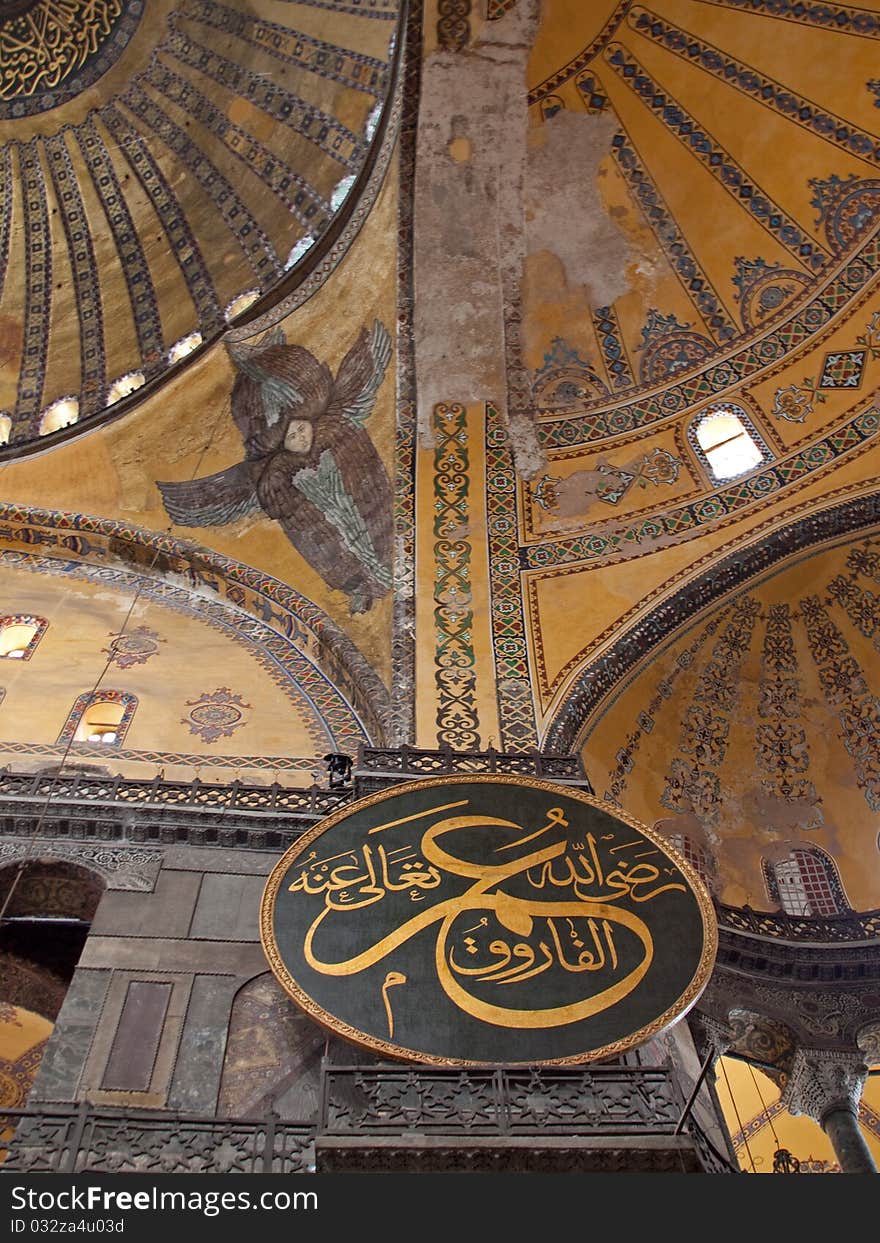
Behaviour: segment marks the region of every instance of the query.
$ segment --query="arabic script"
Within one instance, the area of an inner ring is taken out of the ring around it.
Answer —
[[[320,975],[348,978],[383,962],[389,968],[381,993],[390,1034],[394,1025],[388,989],[408,981],[399,968],[402,948],[431,928],[434,969],[444,993],[461,1010],[485,1022],[508,1028],[551,1028],[580,1021],[613,1006],[639,986],[654,958],[654,942],[646,915],[650,904],[666,892],[688,892],[680,872],[652,841],[626,826],[605,835],[574,835],[561,807],[547,807],[537,827],[469,810],[465,799],[369,829],[360,845],[325,856],[312,851],[288,875],[288,893],[321,900],[302,941],[305,962]],[[340,943],[340,921],[355,921],[364,949],[339,960],[329,951]],[[375,917],[358,916],[371,907]]]

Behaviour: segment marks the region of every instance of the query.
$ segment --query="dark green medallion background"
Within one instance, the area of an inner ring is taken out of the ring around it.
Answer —
[[[711,899],[693,869],[654,833],[597,799],[563,787],[525,778],[473,777],[409,782],[335,812],[287,851],[270,876],[263,899],[261,924],[264,947],[275,975],[293,998],[315,1019],[351,1041],[386,1055],[437,1064],[581,1062],[609,1056],[644,1041],[685,1012],[703,989],[713,965],[717,938]],[[574,1012],[627,978],[638,980],[624,995],[585,1017],[535,1023],[535,1011]],[[422,850],[423,835],[441,820],[476,815],[481,822],[438,833],[433,849],[453,855],[465,876],[431,863],[431,842]],[[312,928],[312,953],[322,970],[309,963],[305,947]],[[498,883],[487,870],[502,867],[509,873]],[[497,1008],[507,1016],[503,1022],[484,1017]],[[344,974],[326,973],[347,962]]]

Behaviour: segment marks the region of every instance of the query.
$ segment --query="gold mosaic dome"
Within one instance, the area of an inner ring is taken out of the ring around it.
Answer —
[[[117,415],[231,322],[241,323],[302,281],[355,208],[381,142],[394,74],[399,11],[397,0],[368,5],[262,0],[245,6],[209,0],[8,0],[0,5],[0,438],[10,452],[27,452],[69,428]]]

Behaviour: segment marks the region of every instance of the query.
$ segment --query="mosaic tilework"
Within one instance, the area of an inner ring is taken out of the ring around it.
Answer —
[[[201,766],[233,770],[242,769],[260,769],[269,772],[297,772],[314,770],[318,756],[306,757],[190,753],[114,747],[113,756],[115,760],[153,764],[161,767],[179,765],[197,768]],[[67,746],[24,742],[0,739],[0,753],[60,760],[68,753]],[[68,754],[91,759],[107,759],[107,745],[73,742]]]
[[[818,387],[826,389],[848,388],[855,389],[861,385],[867,355],[865,350],[853,350],[832,352],[825,355]]]
[[[817,223],[823,223],[829,244],[834,251],[841,252],[852,246],[875,221],[880,213],[880,179],[874,178],[862,179],[851,173],[846,179],[833,174],[826,179],[811,178],[808,185],[815,192],[810,204],[818,210]]]
[[[190,593],[161,580],[149,578],[110,566],[96,566],[8,551],[0,555],[0,562],[34,572],[73,577],[129,594],[134,593],[197,619],[246,648],[294,704],[312,738],[316,753],[327,744],[339,750],[355,748],[360,741],[370,741],[365,730],[339,692],[310,660],[289,641],[255,618],[215,601],[192,597]],[[315,711],[319,714],[324,727],[323,732],[314,720]]]
[[[486,410],[486,475],[491,617],[502,750],[521,751],[538,745],[522,604],[516,513],[516,476],[504,421],[497,409],[490,405]]]
[[[605,60],[667,128],[747,211],[801,262],[814,271],[820,271],[830,256],[819,244],[805,234],[798,224],[755,183],[733,157],[726,152],[716,139],[649,75],[632,55],[619,44],[611,44],[605,53]]]
[[[609,393],[607,386],[592,366],[561,338],[557,336],[553,339],[550,349],[545,352],[541,366],[532,374],[531,387],[535,401],[539,407],[552,409],[590,401],[594,396],[607,397]]]
[[[587,111],[594,114],[605,111],[610,104],[604,87],[593,73],[583,73],[577,79],[575,84],[580,96]],[[564,106],[559,96],[548,96],[542,103],[542,114],[545,120],[552,112],[547,106],[551,100],[557,100],[559,108]]]
[[[470,39],[470,26],[469,17],[471,9],[471,0],[438,0],[437,41],[441,48],[448,51],[460,51]]]
[[[57,740],[57,745],[63,745],[72,740],[85,710],[93,704],[102,703],[122,704],[123,714],[116,728],[116,737],[113,743],[101,745],[115,747],[122,744],[138,705],[138,698],[133,694],[115,689],[101,687],[97,692],[85,691],[77,697]]]
[[[399,0],[281,0],[282,3],[306,4],[311,7],[368,18],[383,20],[393,20],[397,18],[400,6]]]
[[[872,694],[863,672],[850,651],[842,634],[827,612],[818,595],[811,595],[800,601],[800,614],[806,628],[809,645],[828,704],[836,712],[841,726],[844,745],[852,760],[857,783],[872,811],[880,811],[880,756],[876,742],[880,735],[880,701]]]
[[[738,256],[732,282],[736,290],[734,296],[739,303],[742,322],[745,329],[760,328],[764,320],[780,311],[808,287],[809,279],[804,273],[782,268],[780,263],[769,264],[762,258],[758,257],[753,260]]]
[[[42,405],[48,344],[52,286],[52,257],[46,189],[40,160],[37,138],[17,146],[24,212],[26,265],[22,358],[18,381],[15,421],[29,424],[32,434],[37,434],[36,417]]]
[[[663,391],[618,407],[614,410],[589,412],[541,424],[539,434],[546,449],[576,445],[642,428],[710,399],[725,388],[740,383],[788,355],[825,328],[832,316],[853,300],[874,278],[880,268],[880,237],[876,232],[867,241],[862,251],[846,263],[832,279],[786,321],[720,362],[706,366],[702,371],[680,382],[664,386]]]
[[[643,659],[646,651],[657,649],[680,628],[709,605],[748,583],[752,578],[792,556],[832,539],[875,527],[880,521],[880,493],[832,505],[795,522],[773,529],[747,547],[740,548],[708,566],[627,629],[598,637],[612,640],[599,661],[585,664],[564,702],[554,714],[543,742],[545,749],[562,754],[580,749],[582,729],[602,704],[613,702],[614,693]],[[880,555],[876,556],[875,570],[880,576]],[[874,562],[867,560],[869,572]]]
[[[45,138],[45,152],[65,233],[74,288],[79,327],[80,359],[80,380],[79,395],[80,411],[86,416],[105,405],[106,374],[101,294],[92,236],[76,177],[63,133]]]
[[[742,686],[739,670],[748,654],[754,628],[760,607],[757,601],[747,596],[738,600],[733,607],[731,618],[714,647],[682,724],[679,749],[682,754],[673,758],[660,800],[663,806],[675,812],[694,812],[707,825],[717,820],[721,802],[718,770],[726,755],[731,720],[736,711]]]
[[[828,585],[826,603],[835,602],[845,611],[850,622],[865,637],[873,640],[874,647],[880,652],[880,596],[857,585],[854,576],[837,575]]]
[[[159,217],[196,308],[191,325],[207,342],[226,326],[210,273],[222,260],[237,262],[240,251],[224,257],[194,243],[201,236],[198,211],[188,230],[189,196],[204,187],[237,238],[248,269],[257,273],[257,282],[244,275],[241,288],[258,283],[263,292],[283,279],[292,286],[283,254],[271,252],[277,228],[293,214],[314,243],[326,237],[331,218],[340,225],[339,235],[300,261],[296,292],[304,301],[338,264],[382,183],[372,174],[388,164],[394,125],[388,105],[390,71],[398,72],[400,57],[393,25],[402,16],[399,0],[354,0],[344,5],[315,0],[316,6],[339,14],[338,27],[356,48],[366,33],[358,15],[387,28],[379,33],[390,55],[368,56],[290,29],[297,6],[278,4],[278,23],[269,23],[212,0],[177,0],[148,39],[158,44],[148,65],[130,82],[128,96],[113,97],[75,125],[65,126],[55,138],[57,176],[66,175],[65,150],[72,158],[74,176],[93,182],[119,255],[96,245],[108,272],[87,287],[106,301],[110,287],[117,299],[124,280],[134,315],[137,344],[118,370],[142,370],[149,379],[167,367],[167,349],[154,308],[161,264],[169,261],[152,240],[139,249],[131,227],[137,212],[123,204],[131,176],[136,202],[143,189]],[[79,399],[81,425],[105,416],[102,397],[88,390],[77,393],[75,360],[70,360],[64,392],[43,393],[45,362],[40,347],[57,321],[39,250],[20,241],[9,257],[23,270],[16,283],[27,287],[26,263],[35,275],[25,316],[30,315],[31,358],[24,360],[20,393],[12,417],[10,441],[18,449],[39,439],[36,415],[48,400],[69,394]],[[324,187],[327,174],[364,173],[363,183],[338,212],[289,163],[294,157],[259,137],[255,108],[304,137],[292,149],[321,166],[321,175],[307,179]],[[49,220],[58,243],[64,223],[79,233],[78,190],[84,207],[91,208],[92,188],[67,176],[67,185],[55,189],[70,204],[66,220],[52,218],[56,195],[49,189]],[[4,174],[17,167],[17,143],[9,142],[0,149],[0,280],[4,275],[11,197]],[[346,117],[381,101],[360,133],[307,100],[312,73],[329,80],[319,87],[325,107]],[[212,84],[254,105],[247,115],[226,116],[223,104],[213,105]],[[34,236],[47,236],[36,185],[21,211]],[[81,306],[88,270],[88,236],[71,250],[80,280],[72,292]],[[49,175],[49,152],[38,138],[32,159],[23,153],[36,179]],[[81,318],[92,338],[102,331],[101,314],[86,305]],[[255,174],[238,180],[229,167],[241,160]],[[98,358],[95,340],[81,341],[82,354]],[[302,99],[280,84],[304,82]],[[122,0],[131,11],[144,12],[143,0]],[[172,158],[156,143],[156,133],[172,148]],[[233,155],[217,155],[217,137]],[[269,185],[274,193],[259,197],[259,187]],[[89,226],[105,228],[101,213]],[[361,192],[369,188],[369,201],[361,205]],[[101,390],[104,377],[94,378],[94,389]],[[360,106],[352,92],[363,92]]]
[[[702,0],[702,2],[720,7],[764,15],[779,19],[869,38],[880,38],[880,16],[863,9],[827,3],[822,0]]]
[[[253,17],[211,0],[185,0],[180,7],[181,15],[235,36],[286,63],[352,88],[367,92],[377,97],[382,94],[386,85],[388,66],[386,62],[319,40],[268,21]]]
[[[318,680],[313,699],[325,716],[323,681],[332,679],[331,700],[343,694],[368,724],[366,734],[358,722],[357,729],[376,746],[383,743],[390,704],[387,688],[353,643],[318,606],[287,584],[245,564],[165,534],[147,531],[123,522],[0,502],[0,540],[49,549],[65,563],[73,556],[133,565],[159,575],[180,576],[197,589],[229,602],[236,614],[269,629],[278,641],[279,661],[292,642],[299,645],[327,674],[314,670]],[[6,555],[21,560],[24,554],[17,552]],[[51,573],[51,555],[44,560]]]
[[[274,193],[305,228],[324,232],[333,213],[331,207],[306,179],[298,174],[255,138],[233,123],[204,95],[178,75],[173,73],[158,62],[153,62],[145,79],[169,100],[202,124],[248,167],[266,188]],[[226,223],[234,230],[244,250],[254,231],[267,258],[260,259],[256,250],[252,256],[253,269],[265,279],[268,274],[276,278],[282,269],[268,239],[248,214],[241,219],[237,204]],[[216,201],[226,201],[222,186],[216,179],[221,176],[215,168],[202,182]],[[174,143],[179,143],[182,131],[178,130]],[[174,148],[185,159],[184,151]],[[195,169],[196,175],[202,180],[199,170]],[[168,140],[162,127],[163,139]]]
[[[702,334],[691,330],[691,323],[680,324],[674,314],[664,315],[652,308],[642,329],[642,340],[638,348],[641,354],[639,364],[639,379],[641,383],[660,383],[668,376],[695,368],[699,363],[709,357],[712,351],[712,343]]]
[[[200,736],[206,743],[212,743],[223,737],[231,737],[236,729],[245,723],[245,710],[251,709],[253,705],[244,701],[240,695],[233,693],[229,687],[220,687],[212,692],[204,692],[194,700],[187,700],[186,705],[191,711],[180,721],[189,727],[191,733]]]
[[[476,702],[476,658],[473,643],[471,548],[466,533],[469,526],[469,460],[466,407],[457,404],[435,406],[432,423],[435,439],[434,462],[434,580],[435,674],[437,702],[437,743],[458,750],[480,750],[479,719]]]
[[[644,736],[652,732],[655,725],[655,716],[663,703],[671,697],[678,679],[692,664],[706,642],[713,638],[719,627],[729,617],[729,610],[721,610],[697,635],[690,645],[680,653],[670,674],[658,682],[656,689],[645,710],[639,714],[636,724],[615,756],[615,767],[610,776],[609,786],[604,795],[605,800],[619,805],[635,763],[635,759]]]
[[[755,732],[757,768],[770,775],[762,779],[762,786],[767,793],[787,801],[804,800],[815,804],[817,795],[813,784],[802,775],[808,771],[810,763],[806,733],[800,722],[802,712],[799,667],[793,636],[791,607],[787,602],[771,606],[766,622],[763,646],[758,711],[761,722]]]
[[[528,96],[528,105],[533,105],[554,92],[568,80],[587,68],[592,60],[605,48],[612,38],[617,28],[632,6],[634,0],[622,0],[608,19],[599,35],[580,53],[564,66],[531,90]]]
[[[0,299],[2,297],[9,256],[10,233],[12,209],[12,149],[8,145],[0,153]]]
[[[736,327],[705,272],[699,264],[657,186],[640,160],[628,135],[619,131],[612,140],[612,152],[633,198],[640,206],[670,264],[716,342],[723,343],[736,335]]]
[[[296,263],[290,271],[300,276],[292,291],[273,303],[270,309],[243,327],[227,329],[223,336],[226,342],[248,341],[261,332],[269,330],[306,302],[335,270],[350,248],[379,194],[396,148],[396,140],[401,128],[403,102],[399,77],[393,91],[393,101],[388,106],[380,144],[366,185],[356,200],[350,195],[337,217],[343,220],[342,228],[317,263],[312,261],[314,246],[298,261],[305,264],[303,271],[298,273]],[[351,213],[346,212],[351,202]]]
[[[222,309],[209,271],[179,203],[157,163],[153,157],[145,140],[114,105],[108,103],[98,114],[140,181],[155,208],[171,249],[179,265],[197,312],[197,323],[203,331],[216,331],[224,322]]]
[[[593,323],[603,360],[610,382],[615,389],[633,388],[635,381],[624,344],[616,312],[612,305],[596,309],[593,314]]]
[[[392,651],[392,683],[395,709],[392,741],[399,745],[415,742],[414,709],[415,665],[415,489],[416,399],[413,329],[414,289],[413,266],[413,199],[422,56],[422,6],[412,4],[407,22],[404,64],[403,113],[400,130],[399,153],[397,264],[397,294],[398,326],[395,355],[397,374],[395,465],[393,494],[395,543]]]
[[[866,348],[872,361],[880,357],[880,311],[875,311],[865,328],[864,333],[856,336],[856,342]]]
[[[304,137],[345,167],[358,168],[366,153],[365,143],[340,121],[285,89],[281,84],[274,82],[200,44],[173,26],[160,48],[173,54],[182,65],[199,70],[214,82],[251,103]]]
[[[684,31],[648,10],[636,8],[629,15],[628,22],[638,32],[750,97],[829,142],[866,161],[880,164],[880,142],[877,137],[826,111],[812,101],[801,97],[790,89],[691,33]]]
[[[805,477],[827,468],[852,451],[864,451],[880,427],[880,410],[871,407],[805,449],[708,496],[630,525],[624,529],[604,535],[595,530],[589,534],[529,546],[523,550],[524,569],[541,569],[577,562],[587,562],[613,555],[632,555],[642,545],[661,537],[693,534],[702,527],[713,524],[802,481]]]
[[[181,127],[137,85],[133,84],[122,98],[127,108],[157,135],[180,159],[189,172],[201,185],[234,237],[257,277],[267,285],[282,274],[283,268],[268,237],[253,217],[249,209],[226,178]]]
[[[149,267],[108,151],[93,118],[89,116],[84,123],[73,130],[111,230],[117,252],[125,274],[144,375],[148,378],[163,367],[166,353],[155,291]]]
[[[145,663],[160,651],[160,644],[168,642],[149,627],[141,625],[124,632],[110,632],[109,636],[110,642],[109,646],[102,649],[102,653],[108,656],[108,665],[115,663],[119,668],[124,669]]]

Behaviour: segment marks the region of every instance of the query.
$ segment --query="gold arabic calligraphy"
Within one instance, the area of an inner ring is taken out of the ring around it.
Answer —
[[[589,832],[581,843],[559,835],[569,825],[559,807],[548,808],[546,825],[523,836],[522,825],[490,815],[454,814],[435,821],[422,835],[417,850],[411,843],[393,848],[369,843],[319,859],[314,852],[303,860],[288,892],[323,897],[323,905],[304,936],[303,953],[310,968],[326,976],[351,976],[377,964],[424,930],[436,924],[435,968],[444,993],[463,1011],[488,1023],[511,1028],[543,1028],[571,1024],[608,1008],[632,992],[648,971],[654,955],[653,934],[637,912],[619,904],[625,899],[637,907],[670,890],[687,891],[677,870],[638,860],[661,852],[644,838],[609,846],[613,833],[598,840]],[[341,914],[362,910],[396,894],[417,905],[411,914],[361,952],[338,962],[324,961],[315,950],[317,936]],[[548,971],[582,978],[578,999],[555,1005],[504,1005],[474,994],[475,985],[506,987],[533,979]],[[441,837],[475,830],[516,831],[517,837],[490,850],[499,862],[470,861],[439,844]],[[473,882],[460,894],[430,903],[425,899],[449,877],[465,878]],[[388,972],[382,994],[389,1023],[392,1027],[387,987],[407,980],[398,972]],[[468,804],[465,799],[406,819],[415,820]],[[533,896],[516,896],[502,889],[516,882]],[[621,936],[630,945],[624,966],[618,946]],[[521,853],[509,862],[504,854],[515,849]],[[635,946],[641,955],[631,966]],[[476,912],[479,919],[461,919]]]
[[[25,13],[0,21],[0,101],[54,89],[98,50],[111,34],[124,6],[124,0],[40,0]]]

